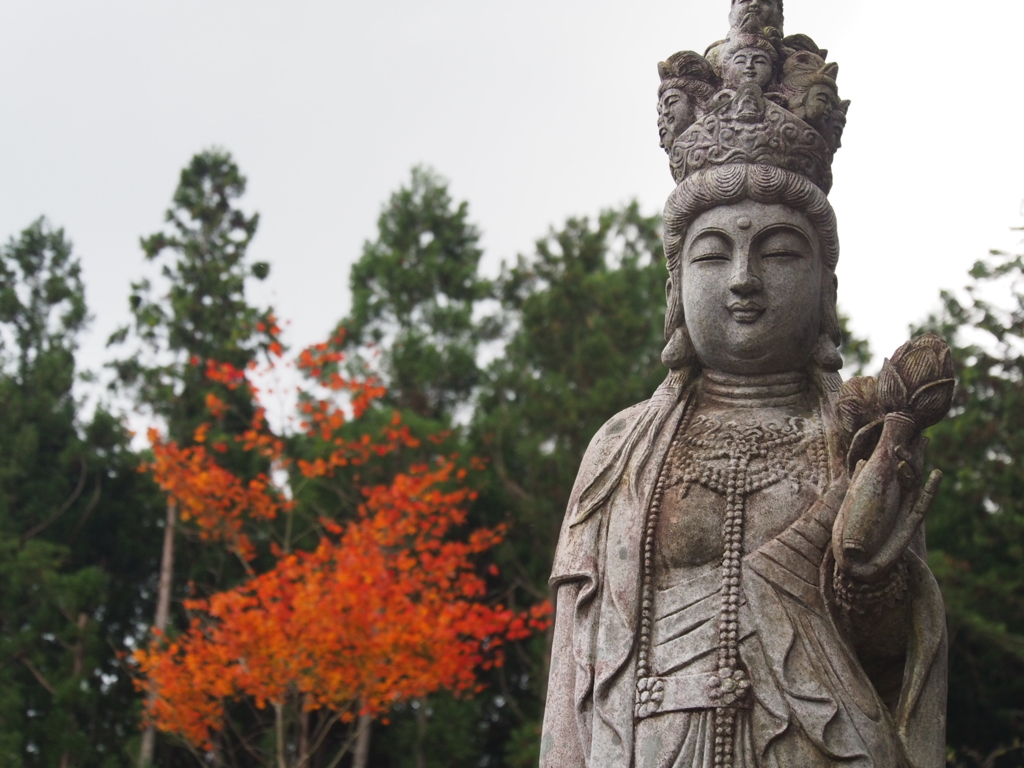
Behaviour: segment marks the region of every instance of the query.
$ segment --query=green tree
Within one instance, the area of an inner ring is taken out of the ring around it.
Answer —
[[[380,352],[380,360],[373,364],[388,389],[388,402],[421,417],[437,421],[449,419],[456,408],[468,402],[479,380],[477,358],[478,344],[493,335],[493,328],[473,315],[478,305],[491,294],[491,284],[477,273],[482,254],[478,229],[469,221],[468,203],[452,201],[446,181],[428,168],[415,167],[408,184],[394,193],[379,215],[377,240],[365,243],[362,254],[351,270],[352,313],[342,321],[348,349],[372,347]]]
[[[257,359],[258,353],[273,344],[271,312],[253,307],[246,301],[245,286],[247,278],[265,279],[270,272],[267,262],[247,263],[247,250],[259,223],[259,214],[248,215],[235,204],[244,194],[247,182],[229,153],[214,149],[196,154],[182,171],[170,207],[166,212],[167,229],[140,239],[145,260],[159,263],[166,292],[155,296],[152,281],[145,279],[133,283],[129,301],[134,323],[113,333],[110,344],[122,344],[132,336],[138,343],[134,354],[112,363],[120,385],[133,395],[136,402],[164,419],[172,438],[187,443],[205,414],[205,394],[212,389],[204,367],[208,360],[229,364],[241,370]],[[232,395],[233,390],[217,390],[232,404],[236,428],[244,429],[252,415],[252,405],[247,397]]]
[[[273,313],[253,307],[245,296],[246,280],[267,278],[269,264],[247,262],[247,250],[259,224],[258,214],[247,214],[236,205],[246,190],[246,179],[229,153],[213,148],[195,155],[183,170],[166,216],[167,228],[140,240],[145,259],[160,264],[163,291],[158,291],[149,279],[133,283],[129,301],[133,322],[111,336],[110,345],[134,343],[130,354],[110,364],[118,375],[114,386],[131,396],[137,406],[164,420],[169,437],[184,446],[193,442],[195,429],[207,418],[207,395],[214,395],[226,405],[225,418],[218,421],[220,433],[209,437],[226,442],[226,466],[245,477],[264,469],[254,452],[246,452],[230,438],[244,432],[258,415],[249,389],[209,379],[208,367],[226,364],[236,372],[255,364],[261,352],[280,349]],[[176,543],[179,526],[174,508],[168,504],[165,517],[160,578],[154,589],[158,593],[155,628],[163,632],[171,621],[172,597],[193,589],[202,594],[226,588],[243,575],[245,568],[218,548],[207,548],[193,529],[183,528],[188,546],[183,552]],[[155,753],[153,729],[147,729],[140,753],[140,764],[149,763]],[[187,620],[182,614],[178,625],[183,626]]]
[[[635,204],[591,218],[575,218],[537,242],[536,252],[506,267],[496,285],[500,315],[482,320],[466,302],[459,327],[469,324],[461,354],[481,356],[473,342],[499,334],[503,352],[479,375],[474,388],[467,378],[430,397],[445,406],[422,413],[437,417],[452,413],[457,404],[471,404],[473,409],[463,451],[490,459],[486,485],[474,513],[479,524],[509,523],[509,535],[497,556],[501,567],[491,586],[506,604],[522,607],[547,598],[546,581],[561,518],[582,454],[593,432],[616,411],[648,397],[666,373],[659,357],[663,346],[664,266],[660,259],[659,218],[642,216]],[[468,701],[438,697],[396,713],[385,738],[375,739],[371,765],[471,766],[486,758],[493,765],[535,765],[547,662],[545,638],[536,636],[509,654],[505,667],[492,673],[488,692]],[[390,242],[419,243],[414,225],[399,238],[385,228],[394,221],[417,222],[416,216],[391,216],[408,197],[399,192],[380,220]],[[385,378],[401,364],[400,332],[378,334]],[[414,314],[395,306],[403,291],[374,289],[376,317],[392,318]],[[449,336],[435,335],[429,323],[409,322],[409,332],[421,334],[423,347],[444,347]],[[487,282],[469,271],[478,269],[479,253],[465,263],[464,284],[482,287],[471,295],[478,301]],[[363,263],[367,268],[376,262],[376,249],[368,246]],[[394,248],[382,262],[400,263],[401,248]],[[401,277],[417,286],[421,276],[414,270]],[[412,398],[398,402],[412,408]]]
[[[574,217],[536,243],[535,253],[505,268],[499,283],[506,346],[503,354],[490,365],[474,420],[474,431],[492,464],[500,487],[503,509],[533,543],[516,569],[525,586],[546,594],[546,579],[564,508],[589,439],[617,411],[649,398],[667,372],[659,357],[664,346],[665,267],[661,254],[660,217],[642,215],[634,202],[620,209],[603,211],[596,219]]]
[[[972,267],[969,283],[961,294],[943,291],[941,309],[918,331],[932,330],[950,342],[959,379],[951,417],[930,430],[929,459],[946,475],[927,522],[931,565],[945,597],[950,638],[949,702],[947,740],[953,751],[955,765],[1019,766],[1022,752],[1010,748],[1024,740],[1024,463],[1024,316],[1024,255],[995,251]]]
[[[125,743],[131,741],[138,729],[136,695],[117,655],[137,633],[138,620],[151,603],[142,587],[154,563],[142,535],[152,528],[152,497],[138,473],[125,428],[101,407],[83,424],[73,395],[77,338],[88,320],[80,267],[62,230],[53,230],[41,218],[0,250],[0,690],[0,761],[10,766],[126,766]]]

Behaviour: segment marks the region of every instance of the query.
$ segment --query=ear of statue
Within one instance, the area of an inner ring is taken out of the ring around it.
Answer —
[[[667,306],[665,322],[664,337],[666,342],[670,342],[675,331],[679,326],[683,325],[682,310],[682,305],[678,293],[675,289],[673,279],[670,275],[666,282],[666,294]]]
[[[827,335],[832,342],[833,347],[839,347],[843,338],[838,314],[837,299],[838,278],[833,275],[831,280],[827,281],[824,287],[824,294],[822,300],[823,309],[822,316],[822,334]]]
[[[673,370],[678,370],[693,365],[696,361],[696,355],[685,324],[675,328],[662,354],[661,358],[664,365]]]

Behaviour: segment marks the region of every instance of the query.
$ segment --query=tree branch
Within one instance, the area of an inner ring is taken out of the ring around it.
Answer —
[[[41,522],[21,535],[20,541],[22,545],[28,540],[39,534],[67,512],[81,494],[84,489],[87,477],[87,465],[83,457],[80,461],[81,466],[79,479],[76,488],[55,513],[46,520]]]
[[[55,689],[53,687],[45,678],[39,670],[35,666],[27,656],[22,656],[21,660],[38,682],[52,695],[56,695]]]

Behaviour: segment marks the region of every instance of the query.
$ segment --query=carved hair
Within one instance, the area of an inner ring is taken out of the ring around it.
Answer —
[[[799,211],[807,216],[821,240],[824,262],[830,271],[835,269],[839,255],[838,228],[834,212],[823,191],[807,178],[777,167],[764,165],[733,164],[712,166],[691,175],[678,185],[667,200],[664,212],[664,244],[669,270],[674,273],[679,262],[686,233],[693,220],[703,213],[718,206],[735,204],[748,200],[768,204],[782,204]]]
[[[716,91],[715,87],[707,82],[691,78],[669,78],[661,81],[658,91],[658,99],[662,97],[667,90],[678,89],[693,99],[700,105],[706,105],[714,95]]]
[[[701,104],[708,102],[716,91],[719,84],[719,79],[706,59],[693,51],[681,51],[671,55],[667,60],[658,63],[658,70],[661,81],[658,92],[659,99],[667,89],[679,89]]]
[[[714,166],[693,174],[679,184],[667,200],[664,213],[664,247],[670,276],[667,287],[668,301],[665,335],[668,345],[663,353],[663,362],[674,370],[698,366],[686,329],[679,288],[682,277],[682,252],[688,228],[699,215],[718,206],[737,204],[746,200],[767,204],[782,204],[803,213],[813,226],[821,244],[821,257],[826,269],[823,273],[821,338],[813,356],[812,372],[822,389],[830,390],[837,385],[836,377],[827,375],[841,368],[841,359],[835,349],[842,342],[836,305],[836,280],[834,272],[839,256],[839,242],[836,216],[823,191],[807,178],[775,166],[734,164]]]

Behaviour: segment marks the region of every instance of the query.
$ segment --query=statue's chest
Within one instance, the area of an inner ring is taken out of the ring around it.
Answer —
[[[780,413],[756,421],[717,414],[698,415],[691,419],[676,437],[663,470],[664,489],[655,531],[656,565],[662,577],[671,578],[694,567],[721,561],[727,549],[751,552],[784,530],[821,496],[828,479],[827,449],[818,415],[797,416]]]

